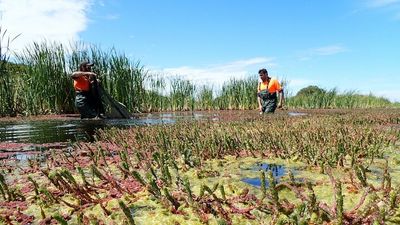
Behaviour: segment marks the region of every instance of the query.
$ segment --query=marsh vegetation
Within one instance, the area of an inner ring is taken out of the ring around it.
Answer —
[[[347,111],[316,112],[311,115],[288,117],[280,114],[258,118],[248,113],[218,121],[183,121],[173,124],[136,127],[124,130],[116,129],[99,130],[97,142],[78,142],[73,147],[43,152],[40,157],[34,157],[22,162],[2,160],[0,179],[2,203],[0,210],[0,218],[4,224],[34,223],[104,224],[254,224],[396,224],[400,219],[399,203],[400,199],[398,179],[400,172],[397,168],[399,163],[400,114],[398,110],[351,110]],[[285,174],[277,180],[269,169],[254,170],[254,166],[261,163],[267,163],[285,166]],[[260,187],[247,184],[242,178],[260,179]]]

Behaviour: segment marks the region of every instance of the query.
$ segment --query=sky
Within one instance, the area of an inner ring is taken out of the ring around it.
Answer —
[[[130,57],[134,61],[138,61],[150,71],[167,76],[179,76],[199,84],[209,84],[217,87],[232,78],[257,77],[257,73],[260,68],[266,68],[271,76],[289,81],[288,90],[293,95],[299,90],[310,85],[315,85],[330,90],[336,87],[339,92],[354,91],[363,94],[372,94],[385,97],[393,101],[400,101],[400,0],[337,0],[331,1],[315,0],[146,0],[0,0],[0,27],[10,35],[20,35],[10,44],[14,51],[19,51],[34,41],[55,41],[66,44],[77,41],[98,45],[105,49],[114,48]]]

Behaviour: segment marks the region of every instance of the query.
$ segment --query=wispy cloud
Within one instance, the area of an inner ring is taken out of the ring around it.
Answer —
[[[292,87],[298,88],[302,88],[306,86],[311,85],[315,83],[315,81],[309,79],[295,78],[294,79],[290,79],[289,81],[289,85]]]
[[[196,82],[196,84],[208,84],[216,86],[214,87],[219,87],[225,82],[232,78],[244,78],[252,74],[257,74],[258,70],[262,67],[268,68],[272,68],[276,66],[276,63],[274,63],[274,58],[260,57],[253,58],[240,60],[218,65],[210,65],[202,67],[197,67],[185,66],[173,68],[165,68],[158,71],[164,74],[168,77],[178,76],[191,81]]]
[[[334,55],[339,53],[346,52],[347,50],[346,48],[340,45],[333,45],[329,46],[326,46],[318,48],[312,50],[312,53],[316,55]]]
[[[301,89],[306,87],[310,85],[317,85],[317,81],[313,80],[300,78],[294,78],[296,77],[289,79],[287,84],[286,91],[290,92],[287,94],[292,95],[294,95]]]
[[[303,52],[299,54],[299,59],[303,61],[312,59],[313,58],[317,56],[324,56],[333,55],[341,53],[348,51],[348,49],[340,44],[336,44],[334,45],[324,46],[310,49]]]
[[[116,20],[120,18],[120,15],[118,14],[108,14],[108,16],[107,14],[105,18],[108,20]]]
[[[381,96],[386,98],[393,102],[400,102],[400,90],[383,90],[381,91],[377,91],[372,93],[377,96]]]
[[[400,3],[400,0],[368,0],[367,2],[367,6],[370,7],[374,8],[381,7],[387,7],[395,5]]]
[[[9,35],[13,36],[20,35],[11,45],[12,50],[18,51],[35,41],[56,41],[59,43],[67,44],[71,41],[78,39],[78,34],[86,29],[88,22],[87,12],[92,3],[92,0],[5,0],[0,0],[0,23],[3,29],[7,29]]]
[[[394,20],[400,20],[400,0],[367,0],[365,6],[367,9],[382,10],[386,13],[392,14],[391,15]]]

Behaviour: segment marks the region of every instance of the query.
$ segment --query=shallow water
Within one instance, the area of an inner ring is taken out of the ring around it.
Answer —
[[[94,137],[96,129],[101,129],[113,127],[126,128],[137,126],[163,124],[174,123],[178,120],[207,120],[214,121],[225,120],[221,116],[220,112],[211,113],[209,112],[173,112],[171,113],[165,113],[143,114],[136,118],[128,119],[82,120],[75,117],[59,119],[39,120],[7,121],[0,121],[0,142],[7,143],[30,143],[34,144],[53,143],[62,143],[80,141],[94,141]],[[306,115],[305,113],[289,112],[288,116],[299,116]],[[229,114],[234,112],[224,112],[230,117],[234,116]]]
[[[288,115],[291,116],[302,116],[309,115],[307,113],[297,112],[288,112]]]
[[[282,165],[263,163],[257,163],[254,167],[249,168],[256,173],[253,173],[259,177],[252,178],[246,178],[240,179],[244,182],[250,184],[254,186],[259,187],[261,186],[261,180],[258,175],[260,175],[259,171],[264,171],[266,172],[272,171],[273,176],[276,182],[279,182],[280,178],[285,175],[286,175],[287,171],[286,167]],[[270,186],[268,180],[267,175],[268,177],[267,172],[266,174],[266,187]]]
[[[69,120],[57,120],[35,121],[11,122],[0,122],[0,142],[25,143],[32,143],[36,144],[62,142],[72,142],[80,140],[93,141],[96,128],[97,129],[102,129],[110,127],[114,127],[127,128],[127,127],[157,124],[174,123],[176,119],[161,116],[153,118],[123,119],[91,120],[79,120],[75,119]]]

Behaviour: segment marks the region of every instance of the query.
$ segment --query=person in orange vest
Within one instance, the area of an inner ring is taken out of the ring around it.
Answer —
[[[274,113],[277,107],[282,108],[284,100],[284,96],[283,89],[277,79],[269,77],[268,75],[268,71],[264,68],[259,70],[259,74],[261,81],[258,85],[257,92],[257,96],[260,114],[267,113]],[[278,94],[279,96],[279,104],[278,101]]]
[[[102,103],[101,98],[98,93],[97,86],[97,75],[90,70],[94,64],[87,61],[81,63],[79,67],[79,71],[73,72],[71,77],[74,81],[74,87],[76,94],[75,101],[75,105],[78,109],[81,115],[81,119],[88,118],[104,118],[104,108]]]

